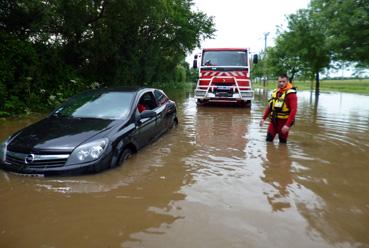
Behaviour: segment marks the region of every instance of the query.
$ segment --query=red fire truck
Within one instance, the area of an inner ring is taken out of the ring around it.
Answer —
[[[249,50],[245,48],[209,48],[207,49],[203,49],[201,55],[195,55],[193,63],[193,68],[199,68],[199,77],[195,91],[195,97],[200,104],[216,102],[229,103],[237,103],[243,106],[250,106],[254,95],[253,93],[250,75]],[[254,55],[253,62],[257,64],[257,55]],[[202,61],[198,67],[198,60]]]

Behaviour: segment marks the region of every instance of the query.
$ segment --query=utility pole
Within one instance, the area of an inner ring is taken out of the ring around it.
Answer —
[[[271,32],[266,32],[268,33],[264,33],[264,52],[266,52],[267,44],[267,38],[270,33]]]
[[[266,56],[267,40],[267,38],[270,33],[271,32],[267,32],[265,33],[264,34],[264,49],[263,60]],[[267,78],[266,71],[266,67],[265,60],[263,64],[264,74],[263,81],[263,85],[265,88]]]

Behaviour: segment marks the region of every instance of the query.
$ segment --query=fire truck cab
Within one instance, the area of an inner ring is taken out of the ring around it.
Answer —
[[[199,104],[216,102],[229,103],[237,103],[241,105],[245,105],[250,106],[254,95],[251,82],[250,75],[249,50],[245,48],[210,48],[206,49],[203,49],[201,55],[195,55],[193,63],[193,68],[199,68],[199,77],[195,91],[195,97]],[[254,57],[254,63],[257,63],[257,58]]]

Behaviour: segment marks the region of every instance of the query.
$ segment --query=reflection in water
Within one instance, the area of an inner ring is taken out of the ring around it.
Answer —
[[[269,93],[264,90],[257,90],[252,109],[211,107],[197,107],[191,93],[174,91],[167,94],[177,102],[180,125],[151,145],[146,147],[121,167],[95,175],[65,178],[36,178],[24,177],[0,171],[0,247],[292,247],[329,247],[369,247],[369,172],[368,168],[369,154],[369,96],[334,93],[320,93],[319,100],[308,92],[299,92],[299,107],[297,119],[291,139],[287,145],[265,144],[265,129],[258,126]],[[12,132],[39,119],[40,115],[29,119],[15,120],[0,123],[0,139],[4,139]]]
[[[313,107],[313,111],[314,115],[313,118],[316,118],[317,116],[318,107],[319,101],[319,94],[315,94],[314,96],[313,91],[311,91],[310,96],[310,105],[311,105],[315,106]],[[314,98],[314,102],[313,104],[313,100]]]
[[[369,176],[368,164],[369,158],[369,135],[369,113],[368,96],[338,93],[324,94],[319,95],[319,104],[314,106],[315,111],[305,111],[305,118],[300,118],[297,128],[296,143],[300,144],[302,151],[294,151],[291,155],[296,157],[295,162],[299,164],[299,169],[296,173],[296,181],[313,192],[317,198],[322,200],[324,204],[314,204],[315,201],[308,201],[304,199],[300,199],[297,205],[297,209],[308,222],[311,227],[319,231],[324,238],[330,242],[343,244],[349,242],[352,246],[365,247],[369,246],[369,185],[366,180]],[[306,98],[307,94],[302,94],[302,98]]]
[[[264,192],[267,196],[268,201],[271,206],[273,211],[282,211],[286,209],[291,207],[288,197],[289,195],[288,186],[293,183],[291,172],[291,164],[292,162],[288,153],[288,147],[282,144],[277,147],[273,144],[267,143],[267,149],[266,160],[264,164],[264,176],[261,177],[262,181],[263,181],[271,185],[274,189],[270,192]]]
[[[246,143],[245,135],[247,131],[247,126],[250,119],[250,109],[237,109],[209,107],[199,107],[195,116],[196,134],[196,144],[209,153],[214,156],[218,156],[222,158],[241,158],[245,155],[243,151]]]

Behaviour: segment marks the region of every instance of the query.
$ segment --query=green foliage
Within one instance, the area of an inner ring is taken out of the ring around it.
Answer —
[[[211,37],[215,31],[212,18],[199,11],[193,11],[193,0],[144,0],[130,1],[106,0],[86,1],[81,0],[73,1],[58,0],[54,1],[26,0],[12,1],[0,0],[0,55],[2,59],[0,63],[0,114],[27,112],[26,105],[32,110],[41,111],[51,107],[68,97],[95,84],[107,86],[130,85],[143,85],[155,82],[186,82],[190,74],[188,65],[184,63],[185,54],[200,45],[202,39]]]
[[[320,24],[314,13],[307,9],[300,9],[297,13],[293,14],[288,17],[288,29],[280,32],[277,38],[275,47],[268,49],[267,52],[256,71],[258,73],[262,72],[270,77],[275,77],[282,72],[286,73],[290,76],[291,82],[297,76],[313,79],[315,76],[316,80],[317,90],[319,87],[319,73],[329,66],[331,61],[331,53],[326,38],[325,30],[320,27]]]
[[[313,13],[308,10],[300,10],[295,14],[293,14],[288,17],[288,31],[284,32],[279,35],[275,49],[271,51],[269,64],[275,64],[276,62],[280,69],[286,71],[290,70],[290,74],[301,72],[310,78],[313,78],[316,74],[320,72],[330,64],[330,53],[327,44],[324,29],[321,29],[319,24]]]
[[[189,79],[191,80],[188,80],[194,83],[197,83],[199,76],[199,70],[197,69],[195,69],[191,67],[190,71],[189,72],[189,76],[190,74]]]
[[[367,67],[369,63],[369,4],[367,0],[358,0],[360,1],[348,0],[337,1],[329,0],[312,0],[309,8],[300,10],[288,17],[288,29],[280,32],[277,38],[275,47],[268,49],[263,61],[254,68],[254,73],[259,76],[267,74],[269,77],[274,76],[282,72],[288,72],[292,79],[296,76],[308,79],[316,79],[316,89],[319,90],[319,74],[333,66],[338,60],[341,64],[345,62],[355,62],[358,67]]]
[[[186,80],[186,69],[183,65],[179,64],[176,66],[176,70],[175,81],[178,82],[185,82]]]
[[[16,96],[10,96],[9,98],[5,100],[3,109],[2,111],[4,116],[7,116],[11,114],[22,114],[25,112],[26,108],[25,104]]]
[[[253,65],[251,68],[252,79],[253,78],[260,78],[264,76],[266,71],[268,68],[266,66],[266,59],[262,58],[264,59],[259,59],[258,63]]]
[[[366,0],[343,0],[339,1],[333,0],[312,0],[311,5],[311,10],[315,13],[316,17],[319,21],[320,27],[326,30],[328,44],[334,55],[335,60],[339,60],[357,62],[361,65],[367,67],[369,63],[369,2]]]
[[[192,90],[193,86],[193,83],[191,82],[164,82],[166,83],[160,82],[153,82],[155,83],[151,83],[150,86],[155,88],[159,88],[163,90],[167,93],[169,93],[166,91],[185,90]]]

